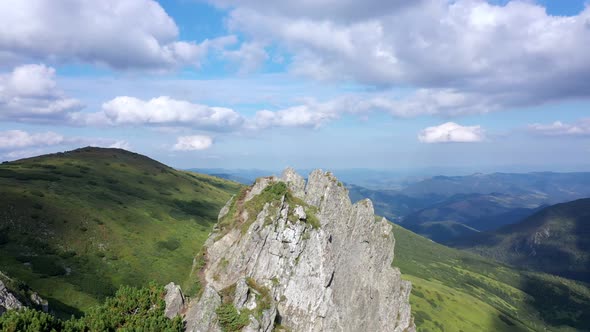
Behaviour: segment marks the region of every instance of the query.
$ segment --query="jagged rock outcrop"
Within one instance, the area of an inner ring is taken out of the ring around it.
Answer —
[[[28,307],[43,311],[44,312],[49,312],[48,302],[30,289],[26,285],[22,284],[17,287],[10,288],[10,284],[14,284],[15,280],[0,272],[0,315],[9,310],[16,310]]]
[[[206,243],[206,264],[200,274],[204,289],[201,295],[190,302],[185,317],[188,331],[221,331],[226,323],[245,331],[365,331],[415,331],[409,303],[411,284],[401,279],[399,270],[391,266],[394,255],[394,239],[391,226],[385,218],[376,220],[371,200],[364,200],[352,205],[345,187],[331,174],[318,170],[311,173],[307,182],[290,168],[279,178],[272,177],[259,179],[252,187],[234,198],[221,212],[219,226],[210,236]]]
[[[0,279],[0,315],[9,310],[13,310],[22,308],[23,304],[11,293]]]

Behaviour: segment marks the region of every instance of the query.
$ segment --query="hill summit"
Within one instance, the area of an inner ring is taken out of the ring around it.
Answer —
[[[119,149],[88,147],[66,152],[40,156],[0,164],[0,269],[8,275],[27,284],[49,302],[51,310],[63,317],[78,315],[101,302],[123,285],[145,286],[152,280],[161,283],[172,281],[184,285],[191,283],[188,279],[192,260],[206,239],[217,219],[218,212],[232,195],[239,191],[240,185],[213,177],[174,169],[145,156]]]
[[[189,302],[185,315],[188,331],[216,331],[221,330],[246,331],[415,331],[409,301],[411,282],[402,280],[399,270],[391,266],[394,255],[394,240],[391,224],[383,218],[375,218],[371,200],[363,200],[352,205],[346,188],[331,173],[318,170],[312,171],[307,182],[291,169],[287,169],[280,178],[274,177],[261,178],[230,200],[220,213],[218,225],[205,244],[202,256],[197,257],[195,273],[199,275],[203,286],[201,294]]]

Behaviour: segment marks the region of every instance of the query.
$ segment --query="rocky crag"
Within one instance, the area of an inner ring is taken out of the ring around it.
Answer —
[[[416,331],[408,301],[412,284],[401,279],[399,270],[391,266],[394,255],[394,239],[391,225],[383,218],[376,219],[371,201],[365,200],[352,204],[346,189],[331,173],[317,170],[310,174],[307,182],[291,169],[287,169],[280,178],[272,177],[258,179],[255,184],[230,200],[220,213],[218,226],[210,236],[202,255],[196,258],[197,267],[202,266],[198,273],[203,287],[201,293],[187,304],[178,289],[170,285],[167,315],[172,317],[176,312],[184,314],[187,331],[400,331]]]
[[[0,273],[0,315],[9,310],[16,310],[28,307],[48,312],[48,302],[42,298],[36,293],[32,291],[25,285],[21,283],[19,285],[19,289],[11,289],[10,284],[19,284],[1,272]]]
[[[0,279],[0,315],[9,310],[13,310],[22,308],[23,304],[11,293]]]

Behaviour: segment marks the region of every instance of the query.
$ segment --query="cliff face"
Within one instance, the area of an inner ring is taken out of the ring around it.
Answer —
[[[221,212],[219,226],[206,243],[206,264],[200,275],[205,286],[201,296],[191,301],[185,315],[188,331],[220,331],[229,326],[248,331],[415,331],[409,304],[410,283],[402,280],[398,269],[391,267],[394,254],[394,239],[391,225],[384,219],[376,220],[371,200],[363,200],[353,205],[344,186],[331,174],[318,170],[311,173],[307,182],[290,168],[279,178],[258,179],[254,186],[229,202]]]

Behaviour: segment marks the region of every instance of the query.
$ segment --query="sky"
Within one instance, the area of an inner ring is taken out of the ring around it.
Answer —
[[[279,169],[284,167],[341,169],[356,168],[400,170],[450,168],[477,171],[590,171],[590,6],[582,0],[541,1],[471,0],[304,0],[298,1],[238,0],[4,0],[0,6],[0,108],[0,160],[6,161],[86,146],[117,147],[141,153],[178,168],[242,168]]]

